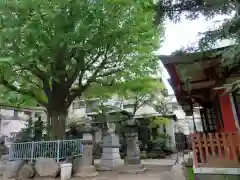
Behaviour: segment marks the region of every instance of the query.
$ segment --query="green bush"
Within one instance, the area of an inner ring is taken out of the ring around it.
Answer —
[[[154,148],[159,148],[163,150],[164,149],[166,149],[166,145],[168,140],[169,140],[169,136],[167,134],[163,133],[159,133],[156,139],[153,141],[154,145],[153,144]]]
[[[45,128],[45,127],[42,120],[41,121],[41,117],[38,117],[38,120],[33,123],[33,122],[32,118],[28,119],[26,126],[26,128],[23,128],[16,136],[15,142],[26,142],[39,141],[44,140],[44,137],[43,132]]]
[[[164,158],[166,157],[165,153],[163,151],[159,150],[154,150],[156,151],[148,152],[147,154],[147,158],[159,159]]]

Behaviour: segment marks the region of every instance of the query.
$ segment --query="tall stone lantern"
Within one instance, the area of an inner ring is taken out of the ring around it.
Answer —
[[[137,130],[138,124],[136,120],[134,120],[132,116],[129,116],[129,118],[126,122],[124,126],[125,134],[126,138],[127,150],[127,155],[124,160],[124,166],[122,166],[119,170],[120,172],[135,173],[142,173],[146,171],[147,170],[141,163],[141,153],[139,147],[138,134]]]
[[[103,137],[102,146],[102,154],[99,166],[98,165],[98,170],[107,171],[115,170],[117,167],[121,165],[121,159],[119,151],[120,145],[119,140],[119,136],[115,134],[115,124],[112,123],[112,128],[108,127],[108,129],[105,133]],[[118,113],[122,113],[120,112],[116,111],[111,113],[110,114],[109,112],[107,116],[108,120],[114,122],[115,119],[114,118],[113,114]]]
[[[75,161],[73,164],[73,170],[74,175],[83,178],[90,178],[98,175],[98,173],[95,168],[93,164],[93,134],[96,130],[96,128],[92,127],[90,122],[86,122],[85,127],[83,134],[82,142],[83,146],[83,154],[81,158],[75,160]]]

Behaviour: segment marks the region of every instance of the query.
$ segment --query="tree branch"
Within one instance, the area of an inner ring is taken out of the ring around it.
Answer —
[[[48,98],[51,96],[51,89],[48,81],[48,77],[46,75],[45,77],[45,72],[41,71],[37,66],[38,65],[31,64],[30,67],[22,67],[22,70],[27,70],[27,71],[41,80],[43,84],[43,87],[37,86],[41,88],[42,88],[44,92]],[[33,83],[37,85],[37,84],[31,81],[29,82]]]
[[[2,78],[2,83],[7,89],[17,92],[21,94],[26,95],[35,99],[37,102],[46,107],[47,103],[44,101],[43,101],[37,97],[37,96],[33,91],[19,88],[15,87],[17,86],[12,85],[7,81],[3,79]]]
[[[118,68],[116,69],[102,73],[96,76],[96,78],[109,76],[109,75],[122,71],[122,69],[120,68]]]
[[[98,76],[98,74],[104,67],[107,63],[108,58],[107,54],[110,47],[110,45],[107,45],[104,55],[104,58],[98,67],[96,67],[96,69],[91,76],[87,81],[85,85],[81,85],[83,84],[79,82],[80,83],[78,88],[76,89],[72,89],[71,93],[70,91],[68,98],[67,96],[67,101],[68,103],[66,104],[70,105],[71,103],[76,97],[81,96],[81,93],[88,88],[91,83],[95,81]]]
[[[81,51],[80,54],[81,55],[77,58],[73,58],[76,59],[78,63],[77,63],[75,71],[74,71],[72,76],[68,78],[67,83],[68,89],[70,89],[72,85],[79,75],[79,81],[82,81],[82,78],[86,68],[85,69],[85,64],[84,60],[85,56],[85,51]],[[79,74],[80,72],[80,76]],[[73,55],[74,57],[74,54]]]

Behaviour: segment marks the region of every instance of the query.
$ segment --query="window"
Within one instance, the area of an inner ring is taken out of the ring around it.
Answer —
[[[211,132],[215,132],[216,130],[216,113],[215,113],[213,108],[206,108],[207,123],[208,131]]]
[[[86,111],[87,113],[96,112],[98,108],[99,104],[99,100],[97,99],[93,100],[87,100],[86,103]]]
[[[204,112],[204,109],[200,109],[200,115],[203,129],[203,132],[208,132],[206,120]]]
[[[73,109],[78,109],[86,107],[85,106],[85,102],[83,101],[76,101],[78,102],[73,102]]]
[[[163,132],[166,133],[166,126],[167,125],[163,124]]]
[[[124,104],[123,107],[124,109],[133,108],[135,107],[135,104]]]
[[[172,105],[172,111],[178,110],[178,106],[176,105]]]

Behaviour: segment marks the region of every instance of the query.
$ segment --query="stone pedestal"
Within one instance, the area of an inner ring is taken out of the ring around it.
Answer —
[[[83,154],[81,158],[77,158],[73,163],[73,170],[74,176],[85,178],[88,177],[94,177],[98,175],[98,173],[95,168],[92,164],[93,158],[93,143],[92,134],[90,133],[84,133],[83,136],[83,142],[82,140],[83,146]]]
[[[124,166],[119,169],[119,172],[128,173],[143,173],[147,170],[141,163],[141,156],[139,146],[138,137],[137,133],[128,133],[126,134],[127,142],[127,155],[125,159],[124,160]]]
[[[98,165],[97,169],[102,170],[108,171],[109,170],[113,170],[120,165],[121,157],[120,158],[119,148],[120,146],[119,141],[119,137],[115,135],[111,134],[109,135],[103,137],[103,142],[102,149],[103,147],[101,159],[99,166]]]

